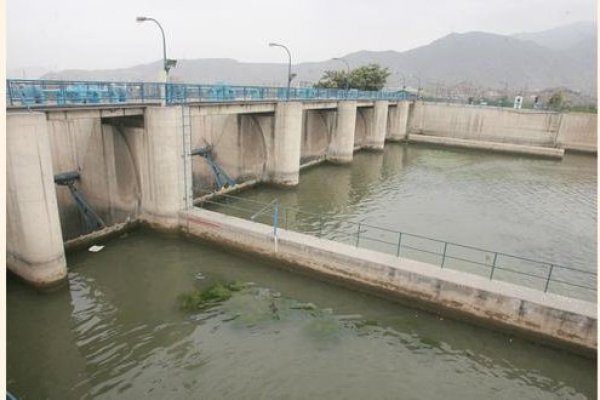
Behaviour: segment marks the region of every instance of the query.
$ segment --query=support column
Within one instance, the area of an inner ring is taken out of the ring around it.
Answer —
[[[367,149],[383,150],[387,128],[388,108],[388,100],[380,100],[375,102],[373,116],[371,123],[371,129],[368,137],[365,138],[365,144],[362,146]]]
[[[334,163],[348,163],[352,161],[354,148],[354,137],[356,125],[356,114],[357,112],[356,101],[343,101],[338,103],[336,124],[326,155],[327,160]]]
[[[173,229],[178,227],[178,213],[189,205],[189,188],[186,187],[191,175],[191,171],[186,171],[184,144],[189,144],[184,139],[184,126],[182,106],[170,106],[166,107],[147,107],[145,114],[145,130],[142,142],[141,185],[141,220],[160,228]]]
[[[392,126],[389,127],[390,130],[389,135],[390,133],[389,139],[392,141],[402,141],[406,140],[407,136],[408,125],[409,107],[410,103],[407,101],[401,101],[397,103],[396,109],[394,115],[394,120]]]
[[[53,173],[50,146],[45,113],[8,113],[6,130],[7,179],[7,222],[6,231],[7,235],[6,250],[8,269],[35,286],[44,287],[57,285],[67,277],[67,271]]]
[[[299,102],[280,102],[276,104],[275,117],[275,123],[274,136],[269,153],[269,157],[267,169],[270,181],[276,184],[284,186],[296,186],[299,181],[302,129],[302,119],[303,105]]]

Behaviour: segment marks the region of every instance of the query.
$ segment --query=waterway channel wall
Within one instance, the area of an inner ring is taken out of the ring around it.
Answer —
[[[475,142],[505,143],[515,145],[564,149],[597,153],[597,114],[587,113],[562,113],[534,110],[516,110],[507,108],[485,107],[472,105],[416,102],[412,108],[408,124],[409,138],[421,135],[454,139],[460,139]]]
[[[273,227],[202,209],[194,209],[180,213],[181,229],[185,234],[256,255],[264,256],[277,262],[297,267],[302,271],[360,287],[370,291],[417,303],[433,311],[498,327],[590,355],[594,355],[597,347],[597,311],[596,304],[542,292],[500,281],[491,281],[485,278],[416,261],[356,247],[278,228],[276,241]]]

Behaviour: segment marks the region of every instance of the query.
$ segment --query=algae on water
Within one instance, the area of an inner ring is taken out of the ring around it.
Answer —
[[[202,310],[221,303],[231,298],[233,292],[239,291],[248,286],[244,283],[235,281],[227,284],[217,283],[205,289],[199,289],[193,292],[180,295],[178,299],[179,303],[180,309],[188,311]]]

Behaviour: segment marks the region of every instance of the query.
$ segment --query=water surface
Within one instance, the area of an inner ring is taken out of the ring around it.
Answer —
[[[371,296],[303,277],[271,265],[230,254],[207,245],[141,230],[103,244],[107,245],[100,253],[78,252],[68,255],[69,268],[68,287],[52,294],[40,294],[10,277],[7,288],[7,388],[21,399],[313,399],[596,399],[596,365],[594,361],[464,323],[454,321]],[[192,289],[235,280],[255,283],[217,307],[190,313],[178,309],[177,296]]]
[[[500,255],[496,264],[541,277],[531,278],[508,271],[495,271],[496,278],[543,289],[552,264],[596,273],[597,182],[596,157],[566,152],[564,160],[557,160],[428,146],[387,144],[383,153],[355,152],[353,162],[346,166],[322,164],[301,172],[299,186],[293,190],[262,186],[236,194],[247,201],[227,201],[228,207],[217,207],[219,211],[246,217],[258,211],[264,205],[277,198],[283,207],[292,207],[322,215],[323,219],[289,210],[280,214],[280,226],[355,244],[357,225],[346,222],[361,223],[488,250],[484,252],[471,251],[454,246],[448,247],[448,254],[492,265],[495,252],[528,258],[542,263],[523,261]],[[595,291],[562,284],[558,280],[595,288],[596,276],[554,267],[549,289],[559,294],[569,294],[595,301]],[[401,239],[401,255],[440,265],[442,257],[411,249],[418,248],[442,254],[445,244],[407,236]],[[359,245],[396,254],[398,234],[362,226]],[[456,263],[445,266],[489,276],[491,269],[477,264]],[[271,223],[272,218],[269,211],[257,217],[262,222]],[[368,237],[389,242],[384,244],[363,237]]]

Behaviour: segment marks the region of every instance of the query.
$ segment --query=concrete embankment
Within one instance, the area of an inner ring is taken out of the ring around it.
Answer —
[[[408,141],[414,143],[422,143],[440,145],[463,148],[483,150],[516,154],[523,154],[543,157],[558,158],[563,158],[564,154],[564,149],[534,146],[529,146],[514,144],[472,140],[444,137],[440,137],[417,134],[413,134],[409,136]]]
[[[183,232],[191,236],[215,242],[295,266],[307,272],[401,299],[406,299],[435,311],[497,327],[593,356],[597,347],[597,308],[596,304],[542,292],[500,281],[491,281],[485,278],[381,253],[285,230],[278,230],[278,239],[275,243],[272,227],[198,208],[180,213],[180,226]]]

